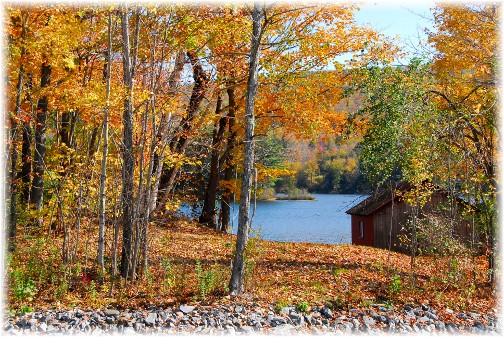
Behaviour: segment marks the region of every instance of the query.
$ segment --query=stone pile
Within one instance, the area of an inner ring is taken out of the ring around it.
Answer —
[[[101,334],[146,334],[157,333],[180,334],[255,334],[259,333],[284,335],[289,334],[382,334],[387,333],[458,334],[462,333],[500,335],[502,331],[498,328],[496,314],[487,315],[471,312],[462,312],[456,313],[448,309],[439,312],[425,305],[415,307],[407,306],[395,310],[381,306],[366,309],[332,310],[327,307],[314,307],[306,312],[301,312],[292,307],[283,308],[277,315],[272,305],[266,308],[255,304],[234,303],[227,305],[200,306],[182,305],[175,308],[164,308],[152,306],[144,310],[118,309],[111,308],[98,310],[86,310],[76,309],[69,311],[46,310],[41,312],[9,314],[4,315],[4,323],[2,335],[41,334],[52,334],[56,333],[96,335]],[[439,319],[441,313],[444,319]]]

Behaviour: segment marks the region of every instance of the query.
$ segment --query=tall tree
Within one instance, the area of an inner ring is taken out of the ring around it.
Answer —
[[[106,86],[106,106],[104,110],[104,114],[102,127],[103,139],[103,150],[101,166],[99,201],[99,231],[98,242],[97,261],[103,272],[104,268],[104,248],[105,216],[105,206],[106,202],[105,198],[106,180],[106,173],[108,149],[109,118],[111,81],[112,44],[112,40],[113,36],[112,31],[112,12],[109,10],[108,21],[108,36],[106,58],[105,78]]]
[[[254,106],[258,83],[257,79],[259,63],[259,49],[266,22],[264,22],[266,8],[255,2],[252,14],[252,31],[251,46],[249,58],[249,75],[247,84],[247,88],[245,112],[245,137],[243,141],[245,145],[244,154],[242,183],[240,200],[238,230],[236,242],[236,248],[229,288],[231,293],[238,294],[243,293],[243,287],[245,268],[245,250],[248,239],[250,208],[250,201],[254,168],[254,125],[255,121]]]
[[[123,181],[122,198],[123,212],[122,217],[123,221],[123,233],[120,271],[123,278],[135,278],[131,275],[133,254],[132,246],[133,242],[134,208],[134,168],[133,145],[133,88],[136,69],[136,61],[138,49],[138,39],[140,27],[140,8],[136,8],[135,15],[136,22],[135,27],[135,34],[133,48],[130,45],[129,20],[130,13],[126,6],[121,8],[120,16],[121,20],[122,44],[123,70],[123,82],[127,92],[124,100],[123,119],[123,166],[122,175]]]
[[[471,167],[468,171],[470,177],[460,182],[466,190],[474,191],[475,200],[480,200],[482,223],[486,236],[485,241],[489,248],[489,273],[490,281],[494,281],[496,234],[496,192],[497,188],[496,161],[496,154],[498,134],[496,114],[497,100],[497,73],[499,49],[499,32],[501,17],[501,5],[494,3],[486,4],[457,4],[439,5],[433,11],[437,30],[429,34],[429,41],[436,50],[433,65],[436,85],[431,92],[440,109],[439,119],[445,126],[442,138],[448,141],[449,151],[463,153],[463,162]],[[459,167],[453,169],[453,174],[458,173],[463,177],[465,168]]]
[[[10,216],[7,234],[9,249],[13,250],[15,246],[16,227],[17,217],[17,202],[19,189],[17,169],[18,151],[17,146],[18,144],[19,122],[22,110],[21,108],[25,73],[25,69],[22,61],[27,52],[26,48],[22,46],[20,54],[20,60],[16,88],[16,94],[15,111],[11,115],[10,121],[11,123],[11,136],[9,145],[11,149],[7,151],[11,163],[9,181],[10,179],[10,208],[9,212]],[[26,37],[27,25],[29,17],[29,11],[27,10],[21,12],[21,45],[23,44]]]
[[[212,142],[211,159],[208,184],[206,190],[202,212],[199,218],[199,222],[213,228],[216,228],[216,210],[217,192],[219,181],[219,175],[220,171],[219,166],[219,162],[221,147],[227,122],[227,116],[221,116],[220,118],[215,120],[214,124]],[[222,102],[221,92],[218,93],[216,108],[215,112],[218,117],[221,114]]]
[[[195,120],[197,116],[199,107],[207,92],[209,83],[208,75],[203,68],[201,62],[194,51],[188,51],[187,54],[193,69],[193,75],[194,83],[186,115],[182,120],[180,129],[175,138],[170,145],[171,153],[180,155],[184,154],[191,138],[190,133],[195,127]],[[172,190],[175,179],[180,169],[180,165],[176,163],[170,167],[167,165],[162,165],[164,166],[160,180],[160,188],[163,192],[158,203],[157,212],[161,211],[167,201]]]
[[[34,171],[31,194],[31,203],[34,204],[36,210],[42,210],[43,204],[44,182],[45,163],[46,139],[46,123],[48,111],[48,98],[47,93],[43,93],[41,97],[39,98],[37,106],[37,111],[35,115],[35,138]],[[51,78],[51,66],[48,62],[48,60],[44,60],[41,66],[41,79],[40,86],[41,90],[49,86]]]
[[[235,97],[235,91],[236,89],[232,83],[231,83],[227,89],[228,101],[228,112],[227,116],[228,122],[228,134],[225,151],[223,156],[224,176],[224,181],[228,183],[222,187],[223,192],[222,195],[220,220],[220,230],[226,232],[229,230],[231,221],[231,207],[233,190],[229,185],[234,177],[236,168],[234,164],[235,156],[234,154],[236,146],[237,133],[235,125],[236,125],[236,115],[237,105]]]

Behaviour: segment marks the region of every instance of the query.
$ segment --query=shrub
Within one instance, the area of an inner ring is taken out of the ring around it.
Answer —
[[[285,308],[288,307],[289,304],[285,301],[283,300],[279,300],[275,303],[274,307],[276,312],[279,313]]]
[[[296,309],[300,312],[305,312],[309,309],[309,305],[308,303],[303,301],[304,302],[300,302],[296,305]]]
[[[395,296],[396,295],[402,290],[402,286],[401,282],[400,277],[399,275],[394,275],[391,277],[391,281],[390,284],[388,288],[390,294]]]

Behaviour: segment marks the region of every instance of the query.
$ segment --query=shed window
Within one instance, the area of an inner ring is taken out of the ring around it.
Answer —
[[[361,221],[359,221],[359,234],[360,232],[359,238],[362,239],[364,238],[364,223],[361,219]]]

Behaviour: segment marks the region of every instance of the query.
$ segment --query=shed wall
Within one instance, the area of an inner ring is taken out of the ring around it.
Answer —
[[[410,253],[410,248],[401,243],[402,238],[406,236],[411,237],[408,231],[402,229],[408,225],[408,221],[411,217],[413,211],[412,207],[396,198],[394,205],[390,202],[377,210],[372,214],[374,227],[374,247],[380,248],[389,249],[389,244],[391,250],[405,253]],[[450,213],[445,206],[444,210],[442,206],[448,204],[448,196],[444,193],[433,193],[430,199],[419,212],[419,218],[423,218],[423,214],[432,214],[449,218]],[[455,202],[453,213],[455,217],[454,223],[456,224],[453,230],[455,235],[463,241],[468,242],[471,236],[472,229],[467,221],[461,221],[459,216],[461,205]],[[392,206],[394,210],[392,215]]]
[[[407,204],[396,199],[393,205],[389,203],[377,210],[373,215],[374,225],[375,247],[393,250],[406,253],[408,250],[402,247],[401,242],[402,227],[406,225],[411,213],[411,207]]]
[[[375,239],[373,224],[373,216],[351,215],[352,223],[351,229],[352,235],[352,244],[370,246],[374,246],[374,237]],[[364,227],[364,235],[362,239],[360,236],[360,223],[362,220]]]

